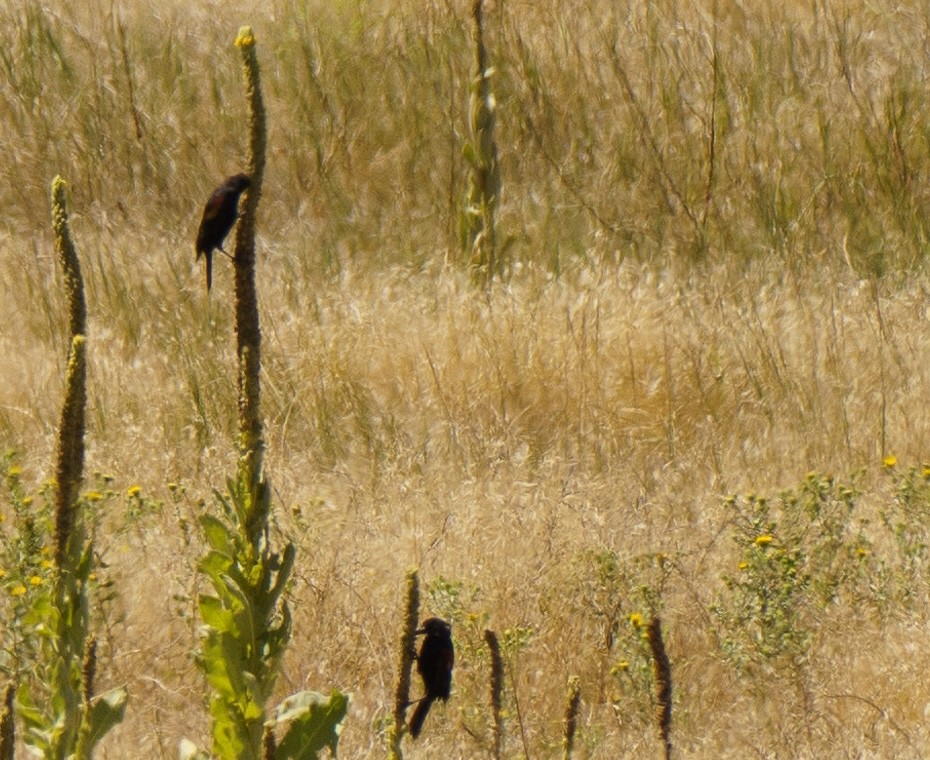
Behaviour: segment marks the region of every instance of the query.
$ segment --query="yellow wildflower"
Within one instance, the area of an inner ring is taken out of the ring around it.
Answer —
[[[98,491],[90,491],[86,493],[85,492],[84,497],[87,501],[94,502],[100,501],[104,498],[103,494]]]
[[[27,590],[25,586],[20,584],[11,589],[10,593],[14,596],[22,596],[26,594]]]
[[[749,563],[745,561],[741,561],[738,565],[738,569],[741,571],[745,571],[749,566]]]
[[[7,473],[7,477],[11,478],[15,478],[19,476],[22,472],[22,468],[17,465],[11,465],[8,469]]]
[[[137,497],[141,492],[141,487],[137,485],[132,485],[127,490],[127,495],[130,497]]]
[[[43,581],[42,577],[38,575],[34,575],[29,578],[30,585],[35,586],[41,585]]]
[[[611,670],[611,675],[616,675],[617,673],[625,671],[629,669],[629,662],[625,660],[620,660],[615,664]]]
[[[643,624],[643,618],[641,614],[637,612],[629,614],[629,620],[631,624],[635,627],[640,628]]]
[[[894,455],[888,455],[883,458],[882,462],[884,467],[889,469],[894,467],[897,463],[897,457]]]
[[[772,535],[765,534],[757,537],[754,542],[758,546],[763,547],[768,545],[772,543],[773,539]]]

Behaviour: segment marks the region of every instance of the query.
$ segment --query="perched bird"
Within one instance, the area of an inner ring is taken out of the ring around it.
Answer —
[[[417,669],[424,683],[425,695],[419,700],[409,724],[410,733],[415,739],[419,735],[431,706],[437,698],[445,702],[450,695],[452,671],[454,663],[454,648],[449,624],[438,618],[429,618],[423,622],[422,627],[416,631],[417,635],[425,634],[417,659]]]
[[[206,256],[206,271],[207,289],[210,290],[212,283],[212,257],[214,249],[227,253],[221,246],[238,218],[239,197],[251,184],[248,175],[238,174],[227,178],[210,196],[205,206],[196,241],[196,257],[198,261],[201,255]]]

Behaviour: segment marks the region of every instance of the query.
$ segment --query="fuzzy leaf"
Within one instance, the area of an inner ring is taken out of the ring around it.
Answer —
[[[251,756],[251,753],[247,754],[245,749],[251,745],[248,729],[241,713],[234,704],[227,702],[220,696],[211,701],[210,711],[214,718],[213,735],[213,756],[226,760],[240,760]]]
[[[334,690],[328,698],[314,692],[306,691],[290,696],[276,709],[275,724],[291,723],[277,747],[276,758],[291,760],[309,760],[317,757],[320,751],[327,747],[335,755],[342,723],[347,713],[349,696]]]
[[[229,634],[214,633],[205,638],[202,645],[199,661],[210,683],[223,698],[233,702],[245,698],[246,690],[245,674],[241,648],[236,640]]]
[[[211,551],[201,559],[199,565],[201,572],[210,577],[215,586],[222,585],[221,577],[229,571],[233,564],[232,560],[228,555],[215,551]]]
[[[91,707],[88,719],[89,727],[89,734],[86,741],[85,747],[88,752],[114,727],[123,720],[128,699],[128,690],[124,687],[119,687],[106,692],[95,699]]]
[[[218,632],[224,632],[229,631],[233,623],[234,616],[233,613],[223,607],[219,600],[215,597],[206,595],[200,595],[198,603],[202,620],[207,625],[213,628]]]
[[[466,142],[462,148],[464,158],[474,167],[480,166],[481,163],[474,146],[471,142]]]
[[[228,556],[233,556],[235,552],[234,538],[231,532],[223,522],[211,515],[203,515],[200,519],[201,526],[208,544],[217,551]]]
[[[184,738],[179,742],[178,751],[178,760],[210,760],[210,756],[208,752],[200,749],[190,740]]]

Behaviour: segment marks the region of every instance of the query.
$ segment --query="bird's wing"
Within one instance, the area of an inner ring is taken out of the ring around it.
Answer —
[[[207,221],[216,217],[219,213],[223,205],[224,196],[223,193],[218,192],[214,192],[208,200],[204,209],[203,217],[203,221]]]

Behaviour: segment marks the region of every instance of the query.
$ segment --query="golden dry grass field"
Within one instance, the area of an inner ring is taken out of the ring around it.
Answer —
[[[384,756],[406,569],[419,566],[425,612],[450,619],[458,650],[452,698],[434,710],[408,757],[487,757],[491,740],[485,627],[502,640],[505,666],[505,757],[559,757],[567,678],[581,682],[576,758],[659,757],[651,669],[638,621],[660,614],[673,680],[672,741],[678,758],[924,757],[930,752],[930,557],[930,285],[925,264],[930,246],[930,6],[920,2],[534,2],[499,0],[485,9],[503,187],[497,221],[507,272],[488,289],[473,285],[455,233],[466,184],[467,99],[472,61],[469,5],[458,0],[301,2],[128,2],[4,0],[0,19],[0,448],[12,451],[30,489],[51,476],[66,357],[66,314],[50,224],[49,185],[58,173],[70,183],[71,226],[87,286],[89,355],[87,488],[109,489],[97,543],[115,598],[99,610],[99,686],[128,685],[127,717],[99,747],[99,758],[171,758],[183,736],[209,746],[208,687],[191,658],[198,645],[196,564],[205,547],[196,516],[210,510],[236,463],[236,376],[231,265],[218,256],[209,298],[192,245],[209,190],[242,167],[248,138],[239,59],[232,42],[241,23],[255,28],[269,123],[268,165],[258,219],[258,283],[263,334],[263,399],[276,535],[290,537],[299,549],[290,595],[295,625],[277,691],[342,689],[353,696],[339,746],[346,759]]]

